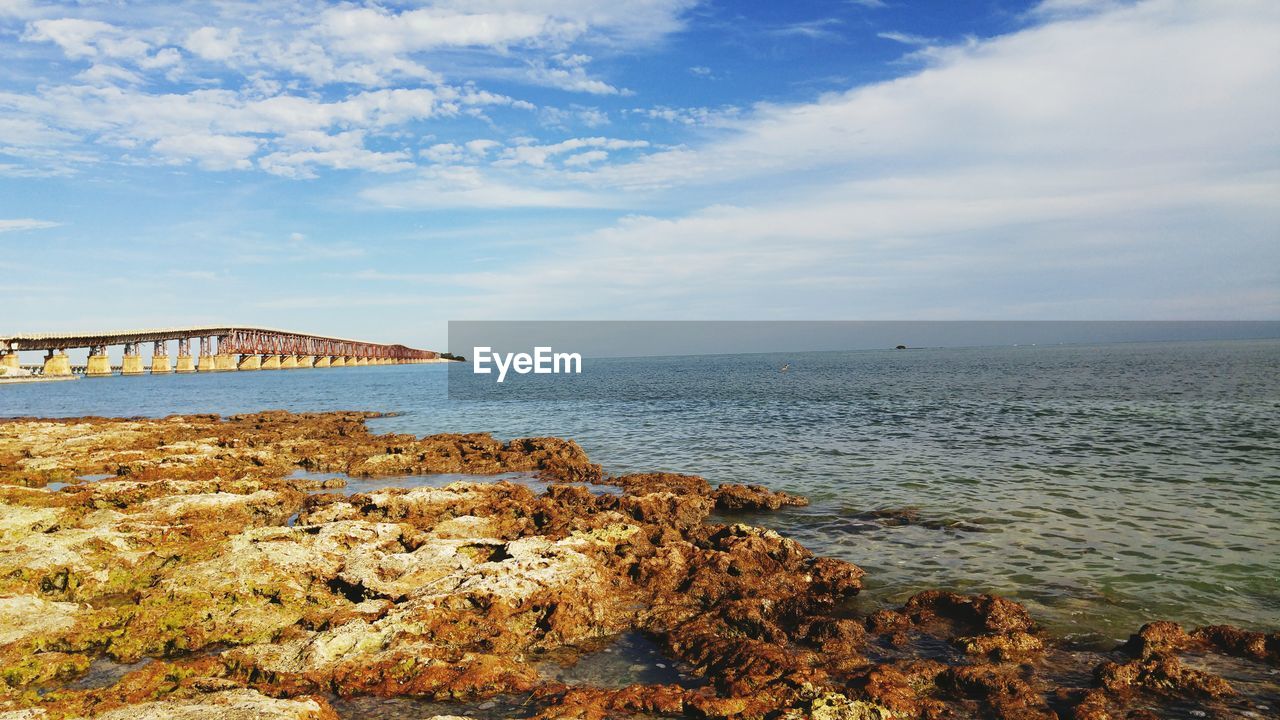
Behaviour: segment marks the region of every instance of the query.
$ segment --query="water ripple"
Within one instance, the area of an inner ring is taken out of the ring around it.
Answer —
[[[811,507],[751,516],[749,521],[777,528],[815,550],[853,561],[868,569],[866,604],[893,603],[930,586],[1017,597],[1063,635],[1119,640],[1145,620],[1161,617],[1192,623],[1228,622],[1267,630],[1280,626],[1280,379],[1280,341],[721,356],[594,361],[572,389],[550,385],[527,397],[478,401],[448,400],[445,368],[436,366],[379,367],[284,373],[231,373],[3,387],[0,415],[117,415],[369,408],[403,413],[372,422],[376,430],[418,433],[483,431],[502,436],[556,435],[574,438],[610,471],[664,470],[701,473],[714,482],[756,482],[810,496]],[[872,511],[912,508],[919,522],[885,523]]]

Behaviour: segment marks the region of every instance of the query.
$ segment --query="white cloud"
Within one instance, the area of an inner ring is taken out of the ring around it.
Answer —
[[[683,28],[685,23],[685,13],[698,4],[698,0],[442,0],[434,6],[472,13],[523,13],[543,15],[580,24],[586,37],[597,43],[630,46],[649,44]]]
[[[422,150],[421,155],[426,158],[435,163],[458,163],[464,161],[466,158],[462,147],[454,143],[438,143]]]
[[[141,58],[138,63],[141,68],[152,70],[169,68],[180,64],[182,57],[180,53],[177,49],[170,47],[166,47],[158,50],[151,56]]]
[[[563,43],[586,29],[579,23],[526,12],[458,12],[428,8],[395,13],[380,9],[343,7],[326,11],[321,20],[322,31],[335,40],[339,49],[349,52],[376,55],[422,51],[439,47],[500,46],[537,40]]]
[[[1269,318],[1280,312],[1279,255],[1267,235],[1280,219],[1271,202],[1275,180],[1220,190],[1217,198],[1236,226],[1230,261],[1222,259],[1223,246],[1199,242],[1202,226],[1185,227],[1186,219],[1169,210],[1207,201],[1199,187],[1159,184],[1122,196],[1109,191],[1061,193],[1060,187],[1008,188],[964,185],[971,179],[961,176],[922,184],[898,181],[839,185],[816,197],[764,203],[757,207],[714,206],[674,219],[632,217],[611,228],[583,236],[547,261],[522,264],[518,269],[442,278],[442,284],[475,290],[470,307],[475,316],[588,318],[613,298],[627,299],[612,312],[622,318],[767,318],[966,319],[980,316],[1006,319]],[[1206,265],[1231,271],[1201,274]]]
[[[364,132],[354,130],[333,135],[316,131],[305,131],[285,136],[277,144],[285,149],[266,155],[259,160],[259,165],[268,172],[285,177],[304,178],[317,177],[313,167],[320,166],[343,170],[361,170],[378,173],[391,173],[413,168],[411,153],[404,151],[379,152],[366,149]]]
[[[192,133],[185,135],[168,135],[159,139],[153,144],[152,149],[162,157],[178,163],[193,160],[198,162],[202,168],[213,170],[246,169],[252,166],[250,158],[257,152],[259,141],[250,137]]]
[[[148,69],[164,68],[179,63],[180,55],[172,48],[158,47],[161,33],[154,31],[137,32],[100,21],[76,18],[39,19],[29,24],[21,39],[27,42],[51,42],[59,46],[68,58],[74,59],[130,61]]]
[[[239,49],[241,29],[233,28],[226,31],[210,26],[205,26],[193,31],[187,35],[185,43],[186,49],[203,59],[217,61],[224,61],[233,57]]]
[[[37,17],[42,14],[43,9],[29,0],[0,0],[0,17],[11,17],[21,19],[27,19]]]
[[[608,152],[601,150],[593,150],[572,155],[564,160],[565,167],[580,167],[602,162],[609,157]]]
[[[535,83],[567,91],[601,95],[630,94],[630,91],[622,90],[606,82],[589,76],[585,68],[591,59],[584,55],[561,55],[553,56],[549,61],[540,61],[532,63],[528,71],[528,77]]]
[[[816,20],[793,23],[770,30],[771,34],[782,37],[802,37],[811,39],[830,40],[840,39],[841,35],[833,29],[843,24],[838,18],[824,18]]]
[[[1068,17],[1076,17],[1122,8],[1128,1],[1116,0],[1043,0],[1032,9],[1030,14],[1034,17],[1050,19],[1060,19]]]
[[[586,127],[595,128],[610,124],[611,121],[607,112],[596,108],[581,109],[577,113],[578,118]]]
[[[71,58],[84,58],[98,56],[97,40],[103,36],[116,33],[118,29],[113,25],[104,22],[71,18],[64,18],[53,20],[40,20],[32,23],[27,31],[23,36],[23,40],[34,42],[54,42]]]
[[[720,140],[698,149],[681,148],[649,155],[630,165],[603,169],[598,180],[613,185],[648,187],[745,178],[789,172],[827,172],[846,177],[897,174],[900,168],[1011,167],[1022,173],[1054,175],[1071,168],[1096,168],[1103,174],[1140,181],[1156,169],[1207,175],[1251,167],[1276,150],[1274,128],[1280,115],[1280,66],[1268,40],[1280,29],[1280,5],[1243,0],[1209,5],[1156,0],[1083,19],[1048,24],[984,42],[939,50],[933,63],[917,74],[825,96],[816,102],[797,105],[759,105],[751,114],[725,124],[732,130]],[[1214,62],[1207,63],[1189,47],[1212,48]]]
[[[322,86],[343,83],[374,87],[384,87],[407,82],[442,83],[442,77],[422,64],[398,55],[368,56],[351,56],[336,52],[321,41],[305,35],[297,37],[278,37],[246,38],[239,44],[239,50],[225,61],[226,65],[244,74],[251,80],[265,73],[286,78],[301,78],[315,85]]]
[[[563,154],[586,148],[609,150],[642,149],[651,146],[647,141],[599,137],[574,138],[553,144],[545,145],[531,143],[512,146],[503,151],[502,158],[494,163],[497,167],[512,167],[520,165],[539,167],[546,166],[550,159]]]
[[[351,5],[332,6],[304,1],[296,11],[280,10],[275,6],[230,5],[221,7],[223,28],[203,22],[188,30],[184,47],[204,60],[222,62],[249,75],[262,71],[290,73],[319,84],[354,83],[383,87],[403,78],[442,83],[442,77],[420,61],[432,51],[455,48],[489,51],[489,66],[482,73],[508,75],[498,70],[522,59],[541,69],[525,76],[535,82],[597,93],[605,92],[606,82],[586,77],[584,71],[558,67],[548,59],[576,43],[631,47],[652,43],[684,26],[683,15],[697,0],[536,0],[456,2],[444,0],[421,7],[401,10]]]
[[[531,187],[527,182],[518,184],[488,175],[475,167],[442,166],[421,171],[418,179],[373,187],[361,192],[361,197],[370,202],[383,207],[402,209],[492,208],[499,209],[539,207],[544,208],[569,208],[600,207],[609,205],[609,200],[597,193],[589,193],[571,189]]]
[[[474,155],[482,157],[486,155],[491,150],[501,146],[501,143],[490,139],[475,139],[464,144],[467,150]]]
[[[7,156],[22,162],[0,162],[0,175],[12,177],[68,177],[76,174],[80,167],[101,161],[100,157],[91,153],[71,151],[61,147],[75,138],[50,130],[39,124],[0,118],[0,156]],[[16,128],[17,132],[8,136],[4,133]]]
[[[61,16],[40,18],[32,4],[7,0],[1,10],[10,16],[31,18],[20,38],[23,42],[55,44],[69,60],[86,63],[75,77],[81,86],[52,84],[27,98],[27,105],[44,104],[62,117],[42,117],[49,128],[83,131],[85,123],[68,122],[68,114],[87,119],[95,110],[66,106],[78,99],[95,104],[89,88],[147,87],[160,73],[168,83],[184,81],[227,87],[227,69],[244,76],[240,102],[219,102],[230,114],[269,113],[274,103],[298,113],[314,112],[317,102],[291,99],[310,95],[305,88],[343,83],[378,88],[412,83],[419,86],[395,91],[410,93],[386,98],[422,100],[425,93],[437,93],[435,109],[407,109],[413,119],[462,113],[488,123],[485,107],[498,105],[527,110],[536,109],[529,101],[501,96],[465,84],[463,89],[449,88],[425,60],[428,53],[443,48],[471,48],[487,51],[468,66],[480,78],[498,77],[589,94],[619,94],[622,90],[587,72],[588,56],[570,51],[573,43],[591,43],[594,47],[629,46],[654,41],[683,27],[683,14],[695,0],[532,0],[512,2],[437,2],[428,7],[400,10],[345,5],[334,7],[302,0],[295,6],[226,4],[199,10],[173,5],[151,14],[152,24],[105,13],[92,6],[49,8]],[[185,125],[162,135],[124,126],[96,138],[123,147],[136,147],[200,131],[181,120],[166,121],[159,112],[135,123],[140,126]],[[212,98],[197,88],[180,100],[173,95],[132,96],[117,94],[109,101],[157,109],[193,109]],[[591,127],[608,122],[602,111],[582,111],[580,121]],[[398,123],[396,109],[389,108],[374,128]],[[208,128],[210,134],[235,135],[235,130]],[[132,110],[127,107],[106,113],[118,118]],[[371,100],[374,96],[348,96],[348,100]],[[108,124],[92,119],[93,130]],[[331,109],[339,109],[343,103],[327,102]],[[292,89],[280,100],[282,88]],[[266,150],[271,138],[262,138]]]
[[[303,178],[328,166],[394,173],[418,156],[439,165],[364,190],[360,197],[374,205],[411,209],[657,207],[665,217],[635,217],[556,245],[555,257],[485,274],[441,273],[442,282],[475,294],[477,316],[487,307],[545,316],[629,303],[636,316],[725,317],[735,312],[874,317],[1187,317],[1265,317],[1280,314],[1280,250],[1274,238],[1279,221],[1280,69],[1273,38],[1280,36],[1280,6],[1259,0],[1108,2],[1052,0],[1023,17],[1023,31],[921,51],[918,72],[802,102],[744,108],[650,107],[610,111],[633,129],[661,122],[695,127],[685,145],[658,148],[621,138],[515,139],[520,130],[502,122],[457,130],[469,112],[527,105],[466,82],[495,79],[554,84],[579,92],[618,93],[582,51],[604,56],[641,36],[653,38],[680,26],[683,3],[607,3],[593,0],[451,1],[432,6],[454,20],[433,37],[382,25],[373,38],[334,35],[285,12],[270,23],[218,16],[172,25],[171,37],[152,31],[54,25],[28,31],[76,56],[69,73],[112,65],[149,81],[184,64],[222,83],[180,92],[101,76],[104,87],[51,83],[33,91],[0,93],[0,152],[49,168],[84,150],[216,167],[247,167]],[[586,110],[541,107],[539,116],[577,125]],[[444,47],[468,62],[437,69],[431,49]],[[540,33],[522,35],[518,16],[550,18]],[[462,19],[502,14],[502,24],[480,27]],[[177,64],[167,52],[177,40],[189,53]],[[219,12],[253,13],[248,4],[227,4]],[[239,27],[236,51],[218,55]],[[204,26],[217,29],[211,37],[191,39]],[[228,68],[244,74],[243,84],[228,79]],[[539,70],[561,70],[561,77],[536,77]],[[884,33],[898,42],[928,40]]]
[[[6,145],[15,146],[46,146],[63,144],[75,141],[76,135],[55,130],[36,120],[24,117],[0,117],[0,150]]]
[[[0,233],[7,232],[15,232],[50,228],[59,226],[61,223],[27,218],[21,218],[19,219],[0,219]]]
[[[141,76],[125,68],[116,65],[101,63],[95,63],[86,70],[76,75],[76,79],[88,84],[98,86],[107,86],[121,83],[133,85],[139,85],[145,82]]]
[[[725,126],[729,121],[742,115],[742,109],[734,106],[726,106],[718,108],[700,107],[689,107],[683,108],[663,106],[656,106],[645,108],[634,108],[624,111],[631,117],[640,117],[684,125],[713,126]]]
[[[37,7],[30,3],[4,0],[0,13],[24,19],[21,42],[50,45],[67,58],[64,75],[35,87],[0,92],[0,123],[36,123],[21,134],[59,138],[71,163],[25,149],[21,155],[8,152],[19,142],[0,137],[0,149],[15,161],[1,163],[4,174],[72,173],[79,164],[113,157],[130,163],[197,161],[204,169],[258,167],[271,172],[306,178],[323,166],[385,171],[408,167],[396,148],[386,152],[382,138],[412,131],[404,126],[442,117],[467,119],[494,127],[495,107],[537,111],[533,102],[487,91],[476,82],[497,79],[603,96],[628,93],[588,70],[591,58],[580,49],[610,53],[654,42],[684,26],[684,14],[697,0],[441,0],[417,7],[338,5],[309,0],[288,4],[224,3],[203,8],[171,3],[141,14],[111,13],[94,3]],[[290,148],[284,137],[314,129],[349,142],[348,132],[361,131],[366,148]],[[449,85],[432,66],[439,50],[466,50],[466,62],[452,61],[457,84]],[[569,110],[576,124],[594,128],[609,123],[608,113],[596,107]]]
[[[40,97],[0,92],[0,127],[10,125],[21,130],[19,137],[40,138],[47,142],[88,138],[99,144],[132,150],[148,146],[164,161],[197,160],[206,170],[248,169],[259,151],[265,153],[260,168],[290,177],[311,177],[316,166],[384,172],[411,168],[402,152],[375,152],[362,146],[371,133],[386,133],[413,121],[456,116],[468,107],[511,104],[510,98],[471,89],[440,88],[390,89],[361,92],[330,102],[307,96],[281,94],[260,99],[227,90],[197,90],[182,94],[151,94],[139,89],[124,89],[106,82],[102,85],[61,86],[46,89]],[[104,82],[112,75],[104,68]]]
[[[935,43],[935,39],[919,35],[894,31],[878,32],[877,37],[912,46],[923,46]]]
[[[454,283],[495,316],[516,307],[523,317],[575,316],[624,296],[633,317],[759,317],[762,296],[778,318],[830,307],[827,317],[902,318],[1271,318],[1280,314],[1280,248],[1274,237],[1280,222],[1280,115],[1279,5],[1245,0],[1208,4],[1155,0],[1070,17],[990,40],[941,49],[919,73],[794,105],[762,105],[732,122],[717,141],[650,154],[632,163],[582,171],[581,177],[602,188],[662,192],[684,199],[742,197],[735,206],[713,205],[671,219],[638,217],[578,238],[545,263],[522,264],[518,271],[454,277]],[[536,167],[541,147],[526,162]]]
[[[629,150],[642,150],[651,146],[648,141],[598,137],[573,138],[552,144],[540,144],[531,137],[514,138],[508,146],[491,139],[476,139],[460,145],[456,143],[438,143],[421,150],[419,154],[434,163],[453,166],[482,164],[487,162],[496,168],[510,169],[524,167],[554,172],[554,160],[562,159],[564,168],[582,167],[609,158],[608,151]],[[497,158],[490,161],[491,155]]]

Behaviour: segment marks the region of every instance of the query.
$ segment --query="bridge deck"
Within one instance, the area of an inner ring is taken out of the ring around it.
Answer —
[[[383,347],[405,347],[399,345],[325,336],[286,330],[241,326],[201,326],[89,332],[22,333],[0,337],[0,349],[29,350],[40,350],[101,345],[116,345],[128,342],[149,342],[228,335],[241,332],[261,333],[293,338],[304,338],[332,342],[353,343]]]

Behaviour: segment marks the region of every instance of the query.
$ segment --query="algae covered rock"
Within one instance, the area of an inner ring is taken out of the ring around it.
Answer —
[[[820,557],[778,532],[746,524],[716,524],[712,512],[760,511],[804,504],[804,499],[758,486],[726,484],[713,488],[701,476],[659,472],[605,477],[575,443],[550,437],[501,441],[486,435],[375,435],[364,425],[367,413],[294,414],[271,412],[221,418],[200,415],[151,420],[0,420],[0,720],[88,718],[332,718],[348,696],[505,704],[521,718],[814,718],[818,720],[967,717],[1019,718],[1120,717],[1198,705],[1223,718],[1271,702],[1277,635],[1219,625],[1188,631],[1172,623],[1150,623],[1121,648],[1106,652],[1068,647],[1045,634],[1023,606],[1001,597],[925,590],[898,607],[862,612],[850,601],[862,590],[863,569],[844,559]],[[562,680],[543,671],[549,662],[568,666],[606,652],[619,633],[651,643],[660,668],[627,659],[634,681],[614,684]],[[394,487],[343,494],[344,477],[297,477],[298,470],[371,476],[405,473],[528,473],[523,482],[456,482],[442,487]]]
[[[73,626],[82,609],[78,604],[63,602],[51,602],[36,596],[24,595],[20,596],[0,597],[0,646],[10,645],[37,637],[50,637]]]
[[[236,689],[211,693],[188,699],[145,702],[120,707],[92,716],[100,720],[337,720],[338,716],[327,703],[313,698],[279,699],[269,697],[253,690]]]

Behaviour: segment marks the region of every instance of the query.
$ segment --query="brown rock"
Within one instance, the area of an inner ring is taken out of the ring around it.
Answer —
[[[712,510],[777,509],[803,500],[760,487],[729,484],[712,489],[701,476],[658,473],[604,477],[575,444],[548,437],[501,442],[487,435],[373,435],[362,412],[300,415],[272,412],[230,417],[178,416],[161,420],[23,420],[0,424],[0,711],[34,717],[314,717],[331,718],[319,694],[411,695],[456,700],[515,693],[526,699],[529,717],[613,718],[638,713],[691,717],[850,720],[969,717],[1048,718],[1052,711],[1083,718],[1123,717],[1192,700],[1218,712],[1233,689],[1213,674],[1183,666],[1176,653],[1213,650],[1256,662],[1276,662],[1276,637],[1219,625],[1187,633],[1173,623],[1148,623],[1125,646],[1133,661],[1098,664],[1098,654],[1059,646],[1041,633],[1023,606],[1000,597],[933,591],[917,594],[901,608],[859,616],[848,600],[862,589],[863,570],[846,561],[819,557],[774,531],[745,525],[708,525]],[[642,683],[623,688],[569,687],[539,674],[540,661],[598,650],[619,632],[642,632],[698,680],[695,687]],[[389,488],[351,495],[320,492],[344,481],[289,477],[298,469],[376,476],[438,472],[534,472],[551,481],[543,492],[515,483],[456,483],[443,487]],[[64,684],[104,657],[125,661],[153,658],[107,687],[77,691]],[[115,477],[48,492],[43,485],[89,472]],[[1097,665],[1096,688],[1054,686]],[[564,481],[613,484],[625,492],[599,495]]]
[[[1018,669],[1005,665],[965,665],[948,668],[937,676],[935,680],[939,687],[958,696],[979,700],[987,715],[1002,718],[1030,718],[1056,719],[1056,715],[1048,708],[1044,697],[1019,675]]]
[[[1100,666],[1096,673],[1097,683],[1108,692],[1120,694],[1142,691],[1170,697],[1214,698],[1234,695],[1234,689],[1223,679],[1205,672],[1183,666],[1177,658],[1171,655],[1156,655],[1142,660],[1136,660],[1121,664],[1107,662]]]
[[[1192,637],[1208,644],[1218,652],[1280,666],[1280,633],[1266,634],[1248,631],[1228,625],[1216,625],[1199,628],[1191,633]]]
[[[944,591],[932,590],[917,594],[908,600],[903,612],[909,615],[914,623],[920,624],[940,619],[972,631],[1003,633],[1018,632],[1033,632],[1037,627],[1024,607],[1015,602],[997,596],[987,595],[966,596]]]
[[[1131,656],[1141,659],[1149,658],[1155,655],[1181,651],[1194,644],[1193,638],[1185,632],[1179,624],[1168,621],[1156,621],[1143,625],[1137,634],[1132,635],[1122,649]]]
[[[954,638],[952,643],[963,650],[966,654],[984,657],[1002,662],[1008,662],[1025,658],[1029,655],[1044,650],[1044,642],[1039,638],[1026,632],[1013,632],[1011,633],[1000,633]]]
[[[774,491],[759,485],[720,484],[714,492],[716,509],[731,511],[777,510],[785,506],[807,506],[809,501],[805,498],[779,491]]]

